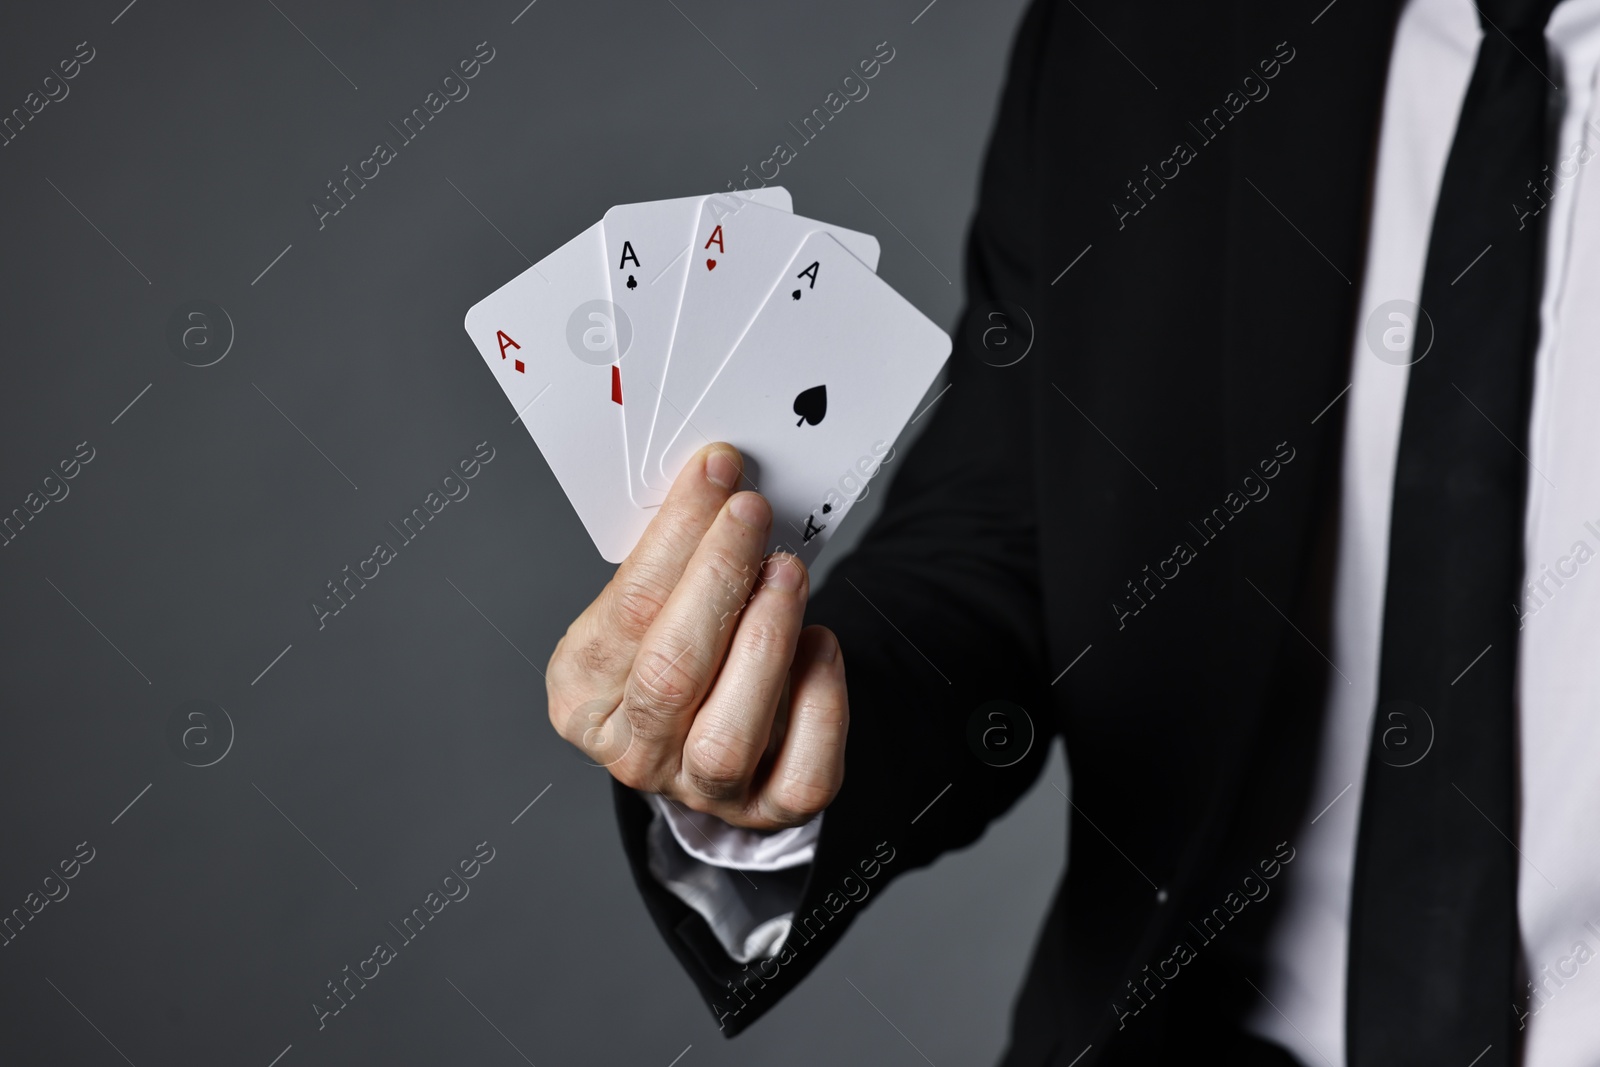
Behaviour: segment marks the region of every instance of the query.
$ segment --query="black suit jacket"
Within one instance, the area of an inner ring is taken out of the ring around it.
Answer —
[[[883,515],[813,601],[808,616],[835,629],[844,649],[852,712],[845,785],[828,813],[791,942],[777,960],[744,969],[723,953],[704,922],[649,877],[643,856],[647,808],[624,789],[616,794],[626,848],[651,913],[729,1035],[745,1028],[801,979],[890,880],[974,839],[1034,783],[1053,734],[1064,738],[1073,789],[1069,861],[1016,1006],[1008,1063],[1157,1063],[1221,1046],[1252,999],[1257,940],[1276,898],[1246,899],[1291,857],[1321,716],[1326,593],[1343,419],[1382,92],[1398,5],[1392,0],[1272,0],[1034,3],[1022,21],[985,168],[965,266],[969,305],[957,330],[948,391],[895,477]],[[1023,706],[1039,734],[1027,759],[1006,768],[982,760],[968,738],[973,710],[995,698]],[[1010,309],[1013,357],[1031,319],[1034,345],[1022,362],[1000,368],[980,338],[1000,308]]]

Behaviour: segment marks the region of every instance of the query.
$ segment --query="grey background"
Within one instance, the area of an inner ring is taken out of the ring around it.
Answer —
[[[881,40],[895,58],[782,174],[799,212],[879,235],[884,277],[947,329],[959,308],[959,256],[1019,1],[742,4],[726,0],[554,0],[424,4],[99,0],[82,4],[8,4],[0,18],[0,113],[7,113],[84,39],[96,56],[0,155],[5,385],[0,396],[0,514],[10,513],[83,440],[96,456],[0,555],[4,685],[0,914],[10,914],[82,840],[96,856],[0,955],[0,1060],[83,1064],[310,1063],[659,1064],[739,1064],[990,1062],[1003,1042],[1007,1011],[1064,853],[1060,757],[1031,796],[976,847],[904,880],[871,906],[841,949],[749,1036],[725,1043],[645,916],[620,855],[603,772],[590,768],[547,727],[540,670],[559,635],[609,573],[460,326],[467,307],[617,203],[713,191],[763,158]],[[362,557],[482,439],[497,451],[470,489],[320,632],[307,601]],[[496,57],[397,159],[320,232],[308,204],[484,40]],[[471,886],[320,1032],[311,1006],[461,859],[486,839],[497,853]],[[180,363],[164,338],[169,315],[195,297],[223,305],[237,334],[227,358],[203,370]],[[233,723],[233,746],[213,767],[186,766],[166,739],[174,709],[192,698],[220,703]],[[842,554],[876,508],[871,499],[829,553]]]

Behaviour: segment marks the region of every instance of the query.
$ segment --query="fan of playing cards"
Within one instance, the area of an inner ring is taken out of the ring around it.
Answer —
[[[774,511],[771,547],[812,560],[862,493],[951,351],[949,337],[876,275],[879,243],[869,235],[794,215],[787,190],[768,187],[754,191],[622,205],[471,308],[464,325],[607,561],[619,562],[629,553],[660,505],[678,470],[706,443],[726,440],[745,456],[745,488],[763,492]]]

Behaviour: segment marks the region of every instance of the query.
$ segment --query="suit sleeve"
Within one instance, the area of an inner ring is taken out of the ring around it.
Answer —
[[[619,786],[614,792],[626,853],[649,912],[728,1037],[738,1033],[771,1007],[818,963],[874,895],[899,875],[973,842],[1030,787],[1044,764],[1053,730],[1043,632],[1029,379],[1023,366],[990,367],[973,343],[1000,302],[1023,303],[1036,288],[1037,190],[1032,161],[1034,94],[1047,35],[1048,3],[1035,0],[1018,30],[998,119],[985,158],[978,206],[965,256],[966,306],[955,337],[948,390],[928,417],[932,423],[912,448],[888,466],[898,466],[884,510],[855,552],[841,562],[808,609],[808,620],[834,629],[843,650],[851,710],[844,785],[826,815],[788,936],[776,956],[741,965],[726,953],[704,919],[649,874],[647,841],[652,812],[635,793]],[[1021,750],[1029,730],[1016,708],[1031,722],[1032,738],[1025,757],[997,756],[996,729]]]

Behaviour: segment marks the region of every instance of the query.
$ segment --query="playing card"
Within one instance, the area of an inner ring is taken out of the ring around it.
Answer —
[[[651,428],[689,266],[694,232],[704,206],[709,200],[725,218],[752,202],[787,213],[793,210],[789,191],[773,185],[745,193],[726,193],[614,206],[603,219],[611,299],[628,314],[634,331],[631,347],[620,364],[629,494],[637,506],[659,506],[666,493],[645,483],[642,476],[644,452]]]
[[[609,300],[602,224],[596,223],[474,306],[467,313],[464,326],[552,470],[604,559],[620,563],[636,542],[655,511],[637,508],[628,495],[618,358],[628,353],[632,332],[630,321]]]
[[[695,232],[681,304],[642,466],[643,481],[655,489],[669,488],[677,466],[667,468],[662,462],[663,453],[681,430],[684,420],[708,389],[772,292],[785,265],[810,234],[825,230],[865,265],[869,274],[878,266],[878,241],[869,235],[752,204],[728,217],[710,203],[704,204]]]
[[[775,511],[771,547],[789,550],[810,562],[890,454],[895,440],[952,350],[949,337],[826,232],[807,237],[782,274],[774,290],[711,387],[664,453],[663,468],[674,473],[705,443],[724,440],[738,447],[745,457],[748,484],[765,494]]]

